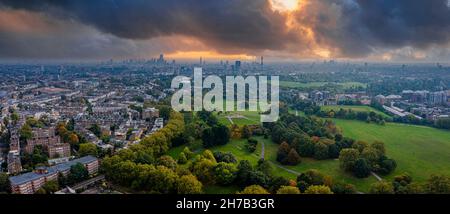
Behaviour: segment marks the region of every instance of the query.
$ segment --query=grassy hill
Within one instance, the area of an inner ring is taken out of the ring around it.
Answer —
[[[388,118],[391,118],[391,116],[387,115],[387,114],[369,106],[362,106],[364,105],[358,106],[352,106],[338,105],[336,106],[322,106],[321,109],[325,111],[333,110],[336,112],[340,110],[341,108],[345,110],[350,110],[350,109],[355,112],[374,112]]]
[[[388,123],[384,126],[369,124],[363,122],[347,120],[337,120],[334,121],[343,131],[344,136],[350,137],[356,139],[371,142],[378,140],[385,143],[388,155],[397,161],[397,168],[394,173],[386,177],[389,179],[403,172],[407,172],[417,181],[424,181],[432,174],[443,174],[450,175],[450,132],[423,126],[418,126],[392,123]]]

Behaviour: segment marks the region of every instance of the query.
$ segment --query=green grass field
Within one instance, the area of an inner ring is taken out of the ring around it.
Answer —
[[[238,139],[240,140],[233,140],[229,143],[223,146],[219,146],[211,148],[212,151],[230,152],[235,155],[238,161],[243,160],[248,160],[252,165],[256,165],[261,156],[262,143],[265,143],[265,159],[270,161],[273,170],[273,174],[295,180],[297,175],[277,166],[276,155],[278,149],[278,145],[274,143],[269,139],[265,139],[262,137],[255,137],[259,142],[257,149],[253,154],[245,150],[245,146],[246,140]],[[332,176],[335,181],[341,181],[355,185],[358,191],[367,192],[371,184],[377,182],[373,176],[365,179],[358,179],[349,174],[344,172],[340,169],[338,160],[320,160],[320,161],[308,158],[302,158],[302,162],[296,166],[283,166],[286,168],[299,173],[303,172],[309,169],[316,169],[325,174]],[[228,187],[212,186],[205,186],[204,192],[209,193],[214,193],[214,191],[218,191],[221,193],[234,193],[237,189],[233,186]],[[176,159],[185,146],[186,145],[175,147],[170,150],[168,154]],[[197,149],[195,153],[200,153],[205,149]],[[196,142],[197,145],[200,142]]]
[[[441,174],[450,175],[450,132],[429,127],[391,123],[387,123],[384,126],[352,120],[348,120],[334,119],[338,127],[342,128],[344,136],[359,140],[363,140],[371,143],[377,140],[385,143],[388,156],[396,160],[397,164],[397,169],[389,175],[382,178],[391,181],[393,177],[407,171],[413,177],[414,181],[421,182],[425,181],[433,174]],[[226,145],[212,148],[211,150],[215,151],[230,152],[234,154],[238,160],[248,160],[255,166],[261,155],[261,144],[265,143],[265,159],[271,162],[274,174],[278,175],[291,179],[295,179],[297,175],[285,169],[289,169],[299,173],[303,172],[309,169],[316,169],[325,174],[332,176],[334,181],[341,181],[355,185],[358,191],[367,192],[372,184],[377,181],[373,176],[363,179],[359,179],[347,173],[340,169],[338,160],[316,160],[308,158],[302,158],[302,162],[296,166],[284,166],[284,169],[280,167],[276,160],[276,156],[278,145],[274,143],[269,139],[265,139],[261,137],[257,137],[259,144],[256,151],[252,153],[247,152],[244,147],[246,140],[233,140]],[[209,186],[204,188],[206,193],[214,193],[214,191],[225,193],[234,193],[238,189],[235,187],[225,187]],[[173,148],[168,152],[175,159],[185,146],[181,146]],[[192,150],[199,153],[204,150],[201,146],[201,142],[197,140]],[[366,111],[375,110],[369,107],[361,107],[351,106],[354,111]],[[260,118],[255,111],[248,117]],[[224,124],[230,124],[227,118]]]
[[[387,114],[369,106],[350,106],[338,105],[336,106],[322,106],[321,108],[322,110],[327,111],[333,110],[336,112],[340,110],[341,108],[347,110],[351,109],[352,111],[357,112],[374,112],[388,118],[391,118],[391,116],[387,115]]]
[[[363,140],[371,143],[376,140],[384,142],[387,150],[387,155],[397,161],[397,168],[395,172],[385,178],[390,179],[403,172],[409,173],[415,181],[424,181],[432,174],[441,174],[450,175],[450,132],[423,126],[408,125],[393,123],[388,123],[384,126],[369,124],[363,122],[347,120],[341,120],[335,119],[336,125],[342,128],[344,136],[350,137],[359,140]]]
[[[328,84],[334,84],[344,88],[344,89],[348,89],[354,87],[366,87],[366,84],[358,82],[345,82],[341,83],[327,82],[310,82],[306,83],[290,81],[280,81],[280,87],[287,88],[305,89],[310,88],[315,88],[322,87]]]
[[[225,125],[230,125],[232,124],[228,117],[230,117],[234,124],[241,126],[245,125],[249,125],[260,124],[260,116],[259,112],[251,111],[244,111],[242,112],[235,111],[231,112],[227,112],[215,113],[218,118],[219,122]],[[242,118],[238,118],[237,116],[242,116]]]

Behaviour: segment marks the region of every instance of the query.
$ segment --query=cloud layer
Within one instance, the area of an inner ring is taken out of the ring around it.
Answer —
[[[158,52],[213,50],[217,52],[233,54],[259,54],[270,53],[300,57],[309,56],[316,57],[321,56],[320,52],[326,52],[327,57],[346,58],[363,58],[395,53],[406,48],[423,53],[448,52],[450,39],[450,9],[448,0],[306,0],[300,0],[296,11],[282,11],[274,10],[270,0],[216,0],[212,1],[196,0],[166,0],[162,1],[128,0],[0,0],[0,57],[31,58],[70,58],[97,57],[101,58],[122,57],[147,57]]]

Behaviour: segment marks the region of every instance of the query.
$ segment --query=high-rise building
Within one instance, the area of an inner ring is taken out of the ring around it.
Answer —
[[[158,64],[165,64],[166,63],[164,57],[164,55],[162,54],[160,54],[159,59],[157,61]]]
[[[7,159],[7,163],[8,173],[11,174],[16,174],[21,172],[22,170],[20,155],[19,151],[15,150],[11,150],[8,154]]]
[[[236,72],[240,71],[241,67],[241,61],[235,61],[234,70]]]
[[[433,92],[429,94],[428,100],[428,104],[433,105],[438,105],[445,104],[447,101],[447,95],[445,91],[440,91],[438,92]]]

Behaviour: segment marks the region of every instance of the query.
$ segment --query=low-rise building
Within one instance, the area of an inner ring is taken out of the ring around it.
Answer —
[[[21,175],[15,176],[9,178],[11,185],[11,189],[13,193],[20,194],[33,194],[47,182],[57,179],[60,173],[65,176],[70,173],[70,168],[74,165],[80,163],[84,165],[90,175],[97,173],[99,164],[98,159],[92,156],[86,156],[84,157],[49,167],[42,167],[32,172],[26,173]]]
[[[146,108],[148,109],[144,109],[142,113],[142,119],[150,119],[159,117],[159,110],[154,108]]]

